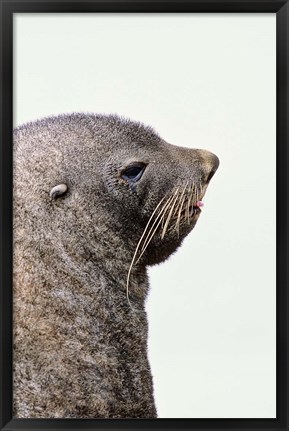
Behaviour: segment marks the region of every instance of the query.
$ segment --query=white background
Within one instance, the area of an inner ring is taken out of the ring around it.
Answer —
[[[73,14],[17,14],[15,18],[14,85],[14,126],[48,115],[76,111],[120,114],[151,125],[169,142],[178,145],[211,150],[219,156],[221,163],[204,200],[205,206],[196,228],[185,241],[180,250],[165,263],[150,270],[151,291],[147,304],[150,325],[149,352],[154,377],[156,401],[160,417],[225,418],[275,417],[275,170],[275,14],[270,14]]]

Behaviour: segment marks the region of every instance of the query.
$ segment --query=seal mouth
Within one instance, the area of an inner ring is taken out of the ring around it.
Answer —
[[[197,206],[193,206],[191,209],[190,214],[191,217],[195,215],[200,214],[202,210]]]
[[[198,201],[190,207],[189,214],[186,208],[184,208],[182,209],[180,214],[179,215],[182,219],[182,217],[186,217],[186,215],[189,215],[189,217],[194,217],[192,216],[200,214],[202,210],[201,209],[204,205],[205,204],[201,201]],[[175,214],[173,218],[175,221],[178,217],[177,214]]]
[[[191,209],[190,216],[197,215],[195,214],[200,214],[202,210],[201,209],[204,205],[205,204],[201,201],[197,201],[196,204],[193,205]]]

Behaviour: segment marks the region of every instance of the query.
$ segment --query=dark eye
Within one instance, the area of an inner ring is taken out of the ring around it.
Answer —
[[[146,165],[144,164],[136,164],[138,165],[133,165],[125,169],[122,173],[122,178],[126,180],[134,181],[138,181],[141,177],[145,169]]]

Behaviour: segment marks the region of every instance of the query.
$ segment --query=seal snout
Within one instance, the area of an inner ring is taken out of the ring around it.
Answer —
[[[211,164],[212,166],[209,174],[207,178],[207,184],[208,184],[216,172],[219,166],[219,162],[220,163],[218,158],[215,154],[211,153],[210,152],[211,156]]]
[[[219,159],[215,154],[210,152],[211,151],[204,150],[200,150],[201,156],[203,160],[204,177],[204,181],[206,185],[209,184],[209,183],[216,172],[219,166]]]

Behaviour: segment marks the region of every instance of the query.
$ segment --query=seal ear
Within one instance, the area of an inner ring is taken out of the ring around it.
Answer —
[[[57,197],[62,195],[66,192],[68,188],[66,184],[59,184],[52,188],[50,192],[50,198],[53,199],[57,198]]]

